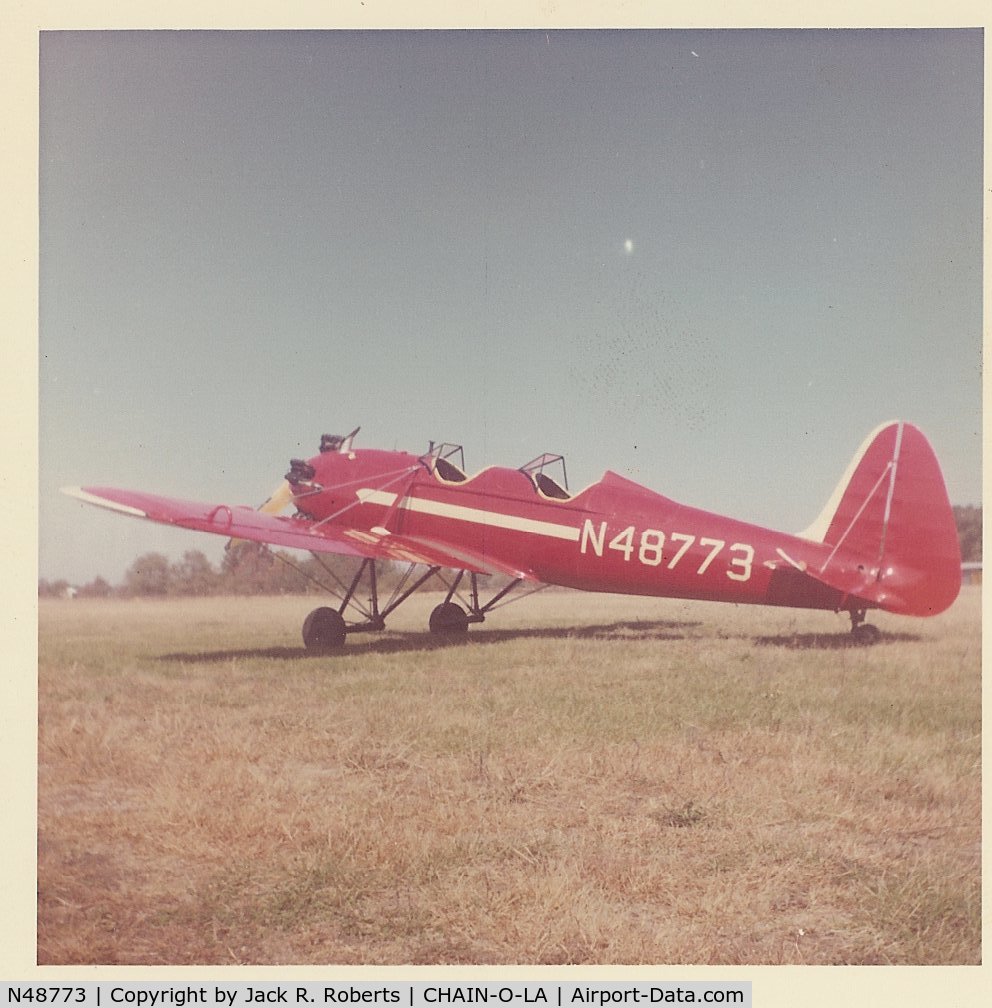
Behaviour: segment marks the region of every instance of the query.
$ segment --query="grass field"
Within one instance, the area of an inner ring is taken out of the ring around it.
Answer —
[[[848,647],[846,617],[831,614],[546,592],[495,614],[463,642],[440,646],[423,630],[434,597],[412,600],[381,636],[353,636],[342,654],[315,658],[302,652],[298,627],[313,601],[300,598],[42,602],[39,612],[39,964],[423,963],[620,964],[959,964],[980,962],[981,590],[971,588],[947,614],[927,622],[876,616],[884,637],[876,647]]]

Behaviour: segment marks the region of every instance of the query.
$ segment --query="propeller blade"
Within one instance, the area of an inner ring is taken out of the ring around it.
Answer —
[[[280,514],[293,500],[293,489],[290,483],[285,479],[280,485],[270,496],[257,510],[270,514]]]
[[[255,510],[268,514],[277,515],[293,502],[293,488],[288,481],[284,480],[274,492]],[[232,538],[226,543],[225,550],[230,550],[244,544],[247,540]]]

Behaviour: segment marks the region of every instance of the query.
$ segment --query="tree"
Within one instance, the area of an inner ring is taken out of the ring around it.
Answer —
[[[982,508],[971,505],[954,505],[953,511],[960,541],[962,562],[978,562],[982,560]]]
[[[280,593],[281,566],[272,552],[262,545],[250,542],[239,542],[231,545],[225,553],[221,567],[221,578],[222,590],[230,594],[243,595],[258,595]]]
[[[170,571],[170,593],[180,595],[204,596],[216,593],[220,582],[220,576],[205,555],[199,550],[185,551],[181,560],[173,564]]]
[[[79,588],[77,592],[77,597],[82,598],[88,597],[93,598],[105,598],[110,597],[113,593],[113,588],[103,577],[97,576],[94,580]]]
[[[172,581],[172,577],[169,562],[166,557],[158,553],[148,553],[137,558],[125,574],[123,593],[129,596],[163,596],[169,594]]]

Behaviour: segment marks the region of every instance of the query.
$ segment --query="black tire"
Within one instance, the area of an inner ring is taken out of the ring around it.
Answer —
[[[340,649],[344,644],[346,636],[346,626],[343,617],[335,610],[329,607],[319,607],[311,612],[305,619],[302,629],[303,641],[308,652],[322,653]]]
[[[871,645],[877,643],[881,636],[881,633],[877,627],[871,624],[864,623],[852,628],[851,634],[854,642],[860,645]]]
[[[431,633],[452,636],[466,635],[468,628],[468,618],[461,606],[451,602],[447,602],[439,605],[432,611],[429,620],[429,628]]]

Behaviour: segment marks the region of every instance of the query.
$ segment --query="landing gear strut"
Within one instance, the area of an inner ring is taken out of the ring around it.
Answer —
[[[383,630],[385,626],[385,618],[430,578],[439,572],[440,567],[432,567],[411,585],[405,586],[413,569],[413,564],[385,607],[380,610],[379,595],[375,560],[364,559],[348,586],[344,585],[326,566],[327,573],[337,581],[344,594],[340,594],[325,586],[321,586],[339,596],[340,604],[337,610],[327,606],[316,608],[307,616],[302,629],[304,644],[308,651],[320,653],[338,649],[343,646],[347,633],[359,631]],[[369,605],[365,607],[356,600],[356,593],[365,575],[368,579]],[[345,620],[344,614],[349,606],[357,610],[363,618],[359,621],[350,623]]]
[[[478,580],[478,575],[469,571],[470,585],[470,597],[467,603],[467,610],[452,600],[465,575],[466,571],[460,571],[451,585],[444,601],[434,608],[429,618],[429,630],[436,635],[459,636],[466,634],[469,623],[479,623],[484,622],[486,614],[494,608],[519,584],[521,579],[515,579],[494,595],[490,601],[484,604],[480,602]]]
[[[861,645],[868,645],[876,643],[880,639],[881,633],[876,626],[866,623],[866,609],[852,609],[850,613],[851,623],[851,634],[854,642]]]
[[[432,634],[454,637],[466,635],[469,624],[483,622],[487,613],[496,607],[521,583],[521,579],[512,580],[487,602],[482,602],[479,595],[478,574],[460,570],[450,585],[440,573],[441,567],[434,566],[408,584],[416,566],[412,564],[387,603],[381,609],[375,560],[368,558],[363,560],[349,585],[340,580],[325,565],[325,571],[337,582],[340,592],[320,584],[339,598],[338,608],[323,606],[312,611],[304,622],[302,630],[304,644],[308,652],[323,653],[341,649],[349,632],[384,630],[386,617],[432,577],[439,576],[449,589],[443,601],[434,608],[429,618],[429,628]],[[464,606],[453,600],[467,572],[470,580],[469,598],[458,595]],[[368,605],[360,603],[355,596],[364,579],[368,592]],[[344,618],[349,606],[360,614],[361,620],[349,622]]]

